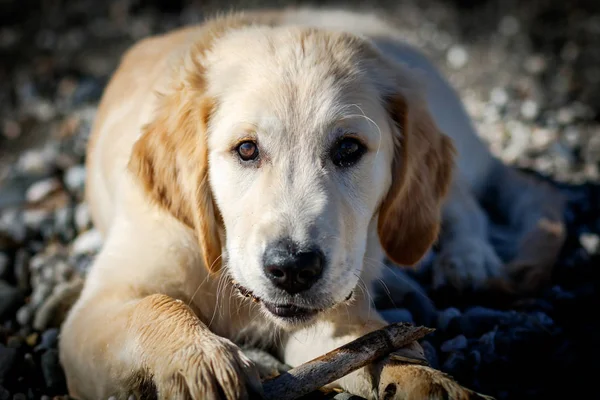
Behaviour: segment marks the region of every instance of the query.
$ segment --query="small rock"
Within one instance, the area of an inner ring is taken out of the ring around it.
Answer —
[[[59,362],[59,354],[57,349],[49,349],[42,354],[40,359],[41,367],[46,384],[48,388],[54,391],[65,390],[66,387],[64,374]]]
[[[2,279],[6,277],[10,271],[9,272],[10,266],[10,258],[5,253],[1,252],[0,253],[0,279]]]
[[[455,376],[459,374],[456,373],[461,371],[464,364],[465,364],[466,358],[462,353],[458,352],[452,352],[448,357],[444,363],[442,367],[443,371]]]
[[[451,321],[456,318],[461,316],[461,312],[456,308],[450,307],[438,313],[437,323],[437,327],[443,332],[447,330],[449,326]]]
[[[54,269],[54,281],[58,283],[66,282],[73,274],[73,269],[71,265],[64,261],[60,260],[55,264]]]
[[[91,220],[88,204],[84,202],[77,205],[75,209],[75,224],[78,232],[82,232],[86,230],[91,226]]]
[[[41,208],[36,209],[28,209],[23,212],[23,221],[26,227],[34,231],[37,231],[41,229],[43,224],[50,219],[51,219],[52,215],[49,211]]]
[[[72,245],[72,250],[74,254],[84,254],[95,253],[101,248],[103,241],[102,237],[99,231],[95,229],[92,229],[79,234]]]
[[[61,185],[59,180],[55,178],[50,178],[43,180],[39,181],[30,186],[26,193],[26,198],[29,203],[36,203],[41,201],[49,195],[59,189],[60,189]]]
[[[520,26],[518,19],[511,15],[507,15],[502,18],[499,25],[499,31],[502,35],[507,36],[514,36],[519,32]]]
[[[49,297],[52,292],[52,285],[47,282],[42,282],[37,286],[35,288],[31,296],[30,303],[29,303],[35,310]]]
[[[546,59],[541,55],[534,55],[527,58],[525,62],[525,68],[529,73],[534,74],[538,74],[546,70],[547,66]]]
[[[68,190],[75,193],[82,193],[84,188],[86,175],[86,170],[85,166],[81,165],[75,165],[67,170],[63,178]]]
[[[431,367],[435,369],[439,369],[439,360],[436,349],[429,341],[425,340],[424,340],[420,342],[420,343],[424,353],[425,357],[429,363]]]
[[[41,338],[40,342],[34,350],[37,352],[50,349],[56,349],[58,345],[58,340],[59,330],[56,328],[52,328],[43,332]]]
[[[527,100],[522,103],[521,108],[521,113],[526,119],[531,120],[535,119],[537,116],[539,112],[539,107],[537,103],[535,101],[531,100]]]
[[[18,356],[18,352],[16,348],[7,347],[0,343],[0,385],[4,385],[9,377],[14,365],[17,361]]]
[[[29,150],[22,154],[19,158],[17,162],[17,169],[22,173],[30,175],[38,173],[41,174],[46,174],[52,171],[52,164],[50,158],[46,152],[42,150]]]
[[[468,54],[467,50],[463,47],[458,45],[454,45],[448,50],[446,58],[448,63],[451,67],[455,69],[459,69],[466,65],[468,58]]]
[[[29,305],[25,305],[20,308],[19,309],[16,314],[16,321],[22,326],[27,326],[30,322],[33,316],[33,312]]]
[[[461,333],[468,337],[476,337],[484,333],[492,330],[497,326],[501,324],[505,324],[510,321],[512,317],[517,314],[514,312],[510,312],[500,311],[478,306],[466,310],[460,318],[460,325]]]
[[[20,248],[15,255],[14,266],[14,270],[15,278],[17,283],[17,287],[24,292],[28,292],[31,288],[30,283],[30,272],[29,268],[30,254],[24,248]]]
[[[5,236],[9,238],[16,243],[20,243],[24,241],[27,235],[26,225],[24,224],[23,215],[21,211],[17,209],[8,209],[4,210],[0,216],[0,237]]]
[[[8,139],[14,139],[20,136],[21,132],[21,128],[20,124],[16,121],[8,119],[4,121],[3,126],[3,135]]]
[[[459,335],[454,338],[446,341],[440,346],[440,350],[444,352],[449,352],[458,350],[462,350],[466,348],[467,348],[468,343],[467,338],[463,335]]]
[[[0,386],[0,400],[10,400],[11,396],[10,397],[10,392],[1,385]]]
[[[54,219],[55,227],[57,231],[64,234],[73,229],[71,227],[74,215],[73,208],[68,206],[57,209],[55,212]]]
[[[490,94],[490,99],[495,105],[500,106],[505,106],[508,101],[508,95],[505,89],[497,87],[493,89],[492,90]]]
[[[262,379],[288,371],[291,367],[281,362],[271,354],[258,348],[247,347],[242,349],[245,355],[254,362],[257,368]]]
[[[27,398],[26,394],[22,393],[15,393],[13,396],[13,400],[27,400]]]
[[[389,323],[405,322],[410,323],[414,323],[414,321],[411,312],[406,309],[402,308],[398,308],[394,309],[390,309],[379,311],[379,314]]]
[[[597,253],[600,247],[600,235],[593,233],[582,233],[579,238],[580,243],[585,249],[588,253],[592,255]]]

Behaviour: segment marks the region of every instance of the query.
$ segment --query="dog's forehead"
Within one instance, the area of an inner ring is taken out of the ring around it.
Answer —
[[[362,48],[359,39],[338,34],[307,29],[287,28],[283,29],[256,29],[235,33],[224,39],[213,53],[211,67],[209,71],[209,91],[217,95],[221,116],[233,124],[259,127],[261,131],[294,133],[294,137],[329,131],[333,122],[344,120],[351,125],[351,117],[364,116],[378,106],[379,94],[370,83],[366,72],[366,65],[372,61],[361,55]],[[354,117],[354,123],[366,123]]]

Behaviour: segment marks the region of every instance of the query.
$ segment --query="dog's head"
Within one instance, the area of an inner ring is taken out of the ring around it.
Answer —
[[[380,260],[365,260],[368,243],[379,242],[389,258],[402,265],[415,265],[435,240],[440,224],[440,205],[450,182],[454,150],[450,140],[437,129],[429,113],[419,83],[405,67],[391,63],[365,40],[348,34],[296,28],[249,27],[213,33],[211,46],[199,45],[178,65],[172,89],[162,97],[159,111],[135,146],[130,165],[154,200],[196,231],[207,267],[214,272],[224,266],[244,294],[258,298],[267,312],[284,324],[306,320],[317,312],[345,301],[357,285],[364,269]]]

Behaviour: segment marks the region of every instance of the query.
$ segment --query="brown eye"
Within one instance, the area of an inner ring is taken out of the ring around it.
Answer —
[[[357,163],[365,152],[367,150],[358,139],[347,137],[338,141],[332,150],[331,155],[332,162],[339,167],[349,167]]]
[[[256,143],[249,141],[245,141],[238,145],[237,152],[242,161],[250,161],[255,160],[258,156],[259,152]]]

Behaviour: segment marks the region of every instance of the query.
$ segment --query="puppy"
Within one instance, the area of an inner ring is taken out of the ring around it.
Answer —
[[[376,17],[348,12],[305,9],[243,13],[212,19],[205,23],[143,40],[127,52],[104,93],[89,142],[87,196],[95,225],[106,239],[89,272],[82,293],[63,324],[59,351],[71,395],[84,399],[154,395],[166,399],[239,399],[262,389],[256,370],[237,345],[249,343],[272,350],[286,363],[294,367],[386,324],[368,300],[371,284],[380,276],[385,256],[400,265],[415,265],[436,241],[441,226],[451,221],[451,228],[442,230],[442,260],[436,276],[471,285],[498,275],[500,262],[485,237],[485,220],[477,200],[492,177],[502,183],[511,179],[477,137],[458,98],[438,72],[417,52],[403,44],[394,29]],[[334,385],[370,399],[481,398],[440,372],[423,365],[397,362],[388,357],[338,380]],[[539,214],[524,222],[529,233],[538,228]],[[423,357],[419,345],[414,343],[401,351]],[[526,205],[511,205],[515,219]]]

